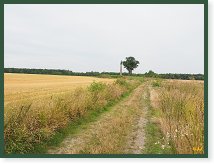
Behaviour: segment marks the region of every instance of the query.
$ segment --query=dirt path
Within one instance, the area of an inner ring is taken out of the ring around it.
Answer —
[[[148,106],[147,101],[149,97],[147,85],[146,85],[142,93],[140,103],[140,109],[139,113],[136,117],[135,120],[136,120],[134,124],[132,125],[133,127],[131,132],[128,136],[127,141],[127,145],[125,151],[126,153],[131,154],[142,154],[142,152],[144,148],[145,138],[145,134],[144,129],[146,125],[147,121],[146,116],[148,108]]]
[[[144,139],[145,141],[144,129],[146,122],[145,115],[147,110],[147,106],[145,102],[148,97],[148,84],[144,83],[133,91],[131,95],[113,107],[108,112],[104,113],[99,117],[97,121],[91,123],[84,129],[78,132],[78,134],[72,135],[68,137],[63,141],[59,147],[51,149],[47,152],[50,154],[113,154],[122,154],[126,153],[135,154],[141,154],[144,147]]]

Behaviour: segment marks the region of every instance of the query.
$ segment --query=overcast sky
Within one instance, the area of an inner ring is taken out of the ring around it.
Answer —
[[[5,67],[31,68],[68,69],[76,72],[97,71],[111,71],[118,72],[120,61],[125,59],[125,57],[132,56],[139,60],[140,64],[138,68],[133,72],[137,73],[143,73],[152,70],[159,73],[204,73],[204,14],[204,10],[203,5],[162,5],[164,4],[156,5],[118,5],[114,4],[110,5],[30,5],[10,5],[4,6],[4,61]]]

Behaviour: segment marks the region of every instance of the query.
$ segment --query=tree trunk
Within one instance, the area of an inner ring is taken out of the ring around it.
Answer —
[[[130,76],[131,74],[132,76],[132,70],[128,70]]]

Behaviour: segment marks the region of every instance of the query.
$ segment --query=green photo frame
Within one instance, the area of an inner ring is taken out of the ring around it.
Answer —
[[[208,0],[1,0],[0,10],[1,26],[0,24],[1,31],[0,36],[1,40],[0,69],[0,87],[1,92],[0,97],[0,139],[0,157],[3,158],[208,158]],[[4,149],[4,5],[8,4],[203,4],[204,6],[204,154],[5,154]]]

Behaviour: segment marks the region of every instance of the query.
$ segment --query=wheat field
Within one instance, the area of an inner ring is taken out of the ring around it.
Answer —
[[[86,87],[92,83],[93,82],[98,82],[111,83],[115,80],[111,79],[99,78],[92,77],[76,76],[69,76],[49,75],[27,74],[5,73],[4,76],[4,100],[5,106],[19,102],[25,100],[32,100],[39,99],[53,95],[59,94],[63,94],[79,87]]]
[[[43,75],[15,74],[5,74],[5,81],[4,92],[5,96],[4,117],[4,130],[5,152],[8,153],[26,153],[39,152],[44,148],[37,148],[43,145],[61,129],[65,128],[79,119],[91,112],[98,112],[103,110],[108,105],[117,101],[126,94],[130,92],[141,83],[135,80],[116,79],[118,80],[111,79],[77,76],[65,76]]]

